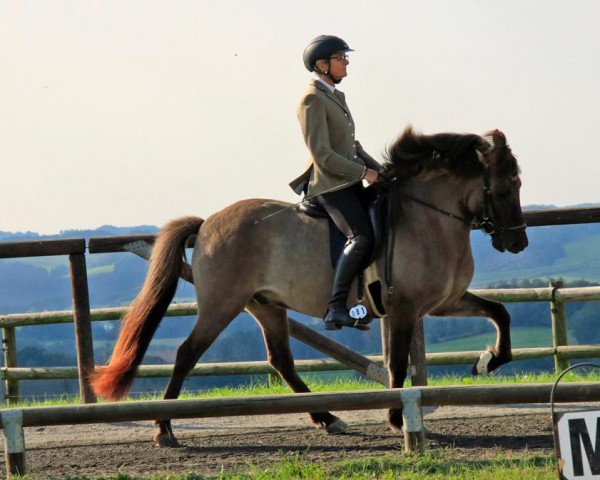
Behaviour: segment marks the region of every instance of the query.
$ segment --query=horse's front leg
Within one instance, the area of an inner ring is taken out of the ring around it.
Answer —
[[[442,306],[430,314],[437,316],[464,316],[471,317],[476,316],[489,318],[495,325],[497,332],[496,345],[488,347],[486,351],[482,353],[480,358],[476,364],[471,368],[474,375],[491,372],[512,359],[510,332],[510,316],[505,307],[501,303],[485,299],[477,296],[467,291],[461,298],[451,304]]]
[[[389,382],[390,388],[402,388],[407,375],[410,345],[415,324],[418,319],[417,315],[411,312],[402,311],[404,312],[391,312],[386,319],[388,326],[388,356]],[[403,426],[402,409],[390,409],[388,413],[388,424],[392,430],[400,432]]]

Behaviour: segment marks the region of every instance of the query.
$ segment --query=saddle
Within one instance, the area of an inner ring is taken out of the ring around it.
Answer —
[[[374,240],[372,250],[368,260],[364,267],[370,264],[378,258],[381,253],[383,246],[385,227],[385,216],[387,212],[385,211],[386,199],[385,194],[381,193],[374,197],[374,198],[366,207],[371,225]],[[337,228],[325,210],[317,202],[304,198],[298,206],[298,211],[311,217],[316,218],[326,218],[329,220],[330,244],[330,251],[331,263],[334,268],[347,240],[343,233]]]

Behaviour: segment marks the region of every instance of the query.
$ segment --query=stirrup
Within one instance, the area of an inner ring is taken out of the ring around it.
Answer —
[[[345,318],[327,319],[329,312],[329,308],[323,320],[324,322],[324,329],[330,331],[339,330],[343,327],[351,327],[363,331],[369,330],[370,328],[368,324],[372,321],[372,318],[354,319],[349,316],[346,311]]]
[[[324,330],[330,331],[341,330],[343,326],[346,327],[351,327],[361,331],[366,331],[370,330],[370,326],[366,323],[363,323],[364,319],[362,320],[356,320],[354,323],[342,324],[332,320],[324,321]],[[369,322],[370,324],[370,319]]]

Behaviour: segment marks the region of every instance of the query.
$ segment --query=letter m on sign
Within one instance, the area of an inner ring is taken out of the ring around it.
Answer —
[[[584,411],[563,413],[557,423],[557,428],[559,448],[559,459],[558,463],[561,474],[561,478],[571,480],[600,480],[600,411],[589,411]]]
[[[600,475],[600,436],[598,435],[600,422],[600,418],[596,418],[596,433],[594,447],[592,443],[584,418],[572,419],[568,421],[570,436],[571,452],[573,463],[573,472],[575,476],[584,476],[584,460],[588,464],[592,475]]]

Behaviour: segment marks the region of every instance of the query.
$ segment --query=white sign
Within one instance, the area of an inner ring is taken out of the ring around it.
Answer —
[[[559,467],[562,471],[563,477],[569,480],[585,480],[600,479],[600,411],[577,411],[563,414],[557,424],[558,439],[560,451]]]

